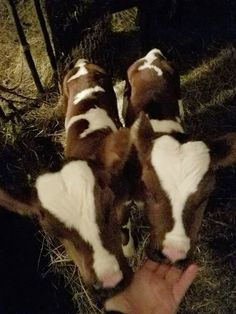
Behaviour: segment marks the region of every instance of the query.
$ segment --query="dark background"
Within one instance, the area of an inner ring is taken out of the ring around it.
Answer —
[[[38,232],[38,228],[31,220],[9,212],[0,209],[0,314],[7,314],[69,314],[73,313],[70,297],[63,285],[63,281],[58,274],[53,274],[53,272],[48,272],[49,258],[43,249],[41,253],[42,242],[42,238]]]

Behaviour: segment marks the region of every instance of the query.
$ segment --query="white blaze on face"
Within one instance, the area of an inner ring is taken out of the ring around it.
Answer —
[[[117,129],[114,123],[105,110],[98,107],[97,108],[93,108],[87,111],[86,113],[75,116],[72,117],[66,124],[66,131],[76,122],[80,120],[87,120],[89,124],[88,128],[83,131],[80,135],[80,139],[85,137],[96,130],[108,128],[108,127],[112,129],[112,131],[116,131]]]
[[[85,99],[91,98],[95,97],[94,93],[95,94],[99,92],[105,92],[105,90],[100,86],[94,86],[96,87],[91,87],[83,90],[75,95],[74,97],[73,104],[75,105],[79,104],[79,102]]]
[[[189,142],[182,144],[170,136],[165,135],[155,140],[151,155],[151,162],[160,181],[162,187],[168,196],[171,203],[172,210],[172,214],[174,221],[174,227],[170,232],[166,233],[163,245],[164,248],[173,249],[179,252],[187,253],[190,247],[190,241],[185,232],[183,221],[183,211],[188,197],[193,193],[197,191],[198,185],[209,168],[210,159],[209,150],[205,144],[201,141]]]
[[[117,275],[117,277],[122,279],[122,274],[116,257],[108,252],[103,246],[100,236],[100,232],[96,220],[96,212],[94,194],[95,179],[93,173],[88,165],[86,161],[72,161],[64,166],[59,172],[53,173],[49,173],[39,176],[36,182],[36,187],[40,201],[45,209],[46,209],[69,229],[75,229],[86,242],[90,244],[93,249],[93,256],[94,260],[93,267],[98,279],[102,280],[107,277]]]
[[[88,74],[88,69],[87,71],[86,64],[88,63],[86,59],[79,59],[76,63],[74,67],[79,67],[78,71],[72,76],[68,79],[67,83],[75,79],[76,79],[81,76]]]
[[[163,74],[163,73],[162,69],[152,64],[157,58],[156,54],[158,54],[165,58],[161,52],[160,50],[155,48],[156,49],[153,49],[143,58],[139,60],[144,60],[144,63],[140,66],[138,68],[139,72],[140,71],[147,69],[152,69],[156,72],[158,76],[162,76]]]

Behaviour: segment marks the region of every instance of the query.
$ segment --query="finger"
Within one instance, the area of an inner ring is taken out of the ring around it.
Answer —
[[[128,313],[130,310],[129,305],[122,293],[121,293],[117,295],[105,301],[105,302],[104,306],[106,311],[118,311],[124,313]]]
[[[172,284],[173,284],[179,280],[183,272],[182,270],[174,266],[171,266],[168,272],[167,272],[165,277],[168,282]]]
[[[151,272],[153,272],[157,271],[158,267],[159,269],[160,264],[156,262],[152,261],[148,259],[144,264],[142,267],[147,270]]]
[[[180,302],[183,297],[192,283],[196,276],[198,271],[198,266],[194,264],[192,264],[184,271],[179,280],[177,284],[176,282],[175,289],[175,293],[176,301]]]
[[[160,264],[156,272],[155,271],[156,276],[157,274],[159,278],[164,278],[167,273],[169,270],[171,266],[166,264]]]

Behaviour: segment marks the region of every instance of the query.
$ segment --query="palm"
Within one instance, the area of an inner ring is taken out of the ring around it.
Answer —
[[[193,265],[187,268],[187,270],[183,271],[173,266],[155,263],[148,260],[135,274],[131,285],[123,292],[106,303],[109,308],[120,310],[126,313],[133,314],[171,314],[176,312],[180,302],[195,276],[197,271],[197,266]]]

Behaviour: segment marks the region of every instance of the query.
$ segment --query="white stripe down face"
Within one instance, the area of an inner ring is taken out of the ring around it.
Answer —
[[[112,192],[108,189],[102,190],[96,181],[93,171],[86,161],[71,161],[63,167],[60,171],[53,173],[47,173],[39,176],[36,182],[36,187],[39,199],[45,211],[55,218],[51,223],[49,230],[54,230],[58,229],[57,224],[61,226],[56,235],[62,240],[62,243],[69,243],[70,248],[66,247],[74,261],[78,265],[83,278],[87,284],[92,285],[99,283],[102,288],[113,288],[123,279],[123,275],[118,258],[121,251],[121,241],[119,238],[119,227],[109,219],[110,209],[113,205],[113,197]],[[106,208],[107,213],[103,212]]]
[[[145,184],[147,195],[146,200],[147,214],[150,222],[151,228],[150,244],[148,248],[149,256],[154,259],[157,252],[161,253],[172,262],[185,259],[190,252],[190,248],[194,244],[200,224],[205,203],[212,189],[213,180],[210,168],[210,159],[209,150],[205,143],[201,141],[188,141],[181,143],[177,139],[170,135],[164,135],[153,140],[149,155],[142,161],[143,165],[143,180]]]

